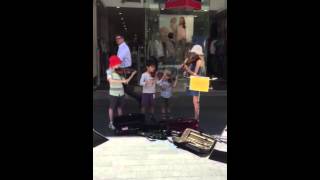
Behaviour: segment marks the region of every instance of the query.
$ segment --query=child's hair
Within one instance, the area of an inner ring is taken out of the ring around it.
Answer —
[[[164,73],[165,75],[169,77],[167,81],[170,83],[173,83],[175,81],[175,77],[172,77],[172,75],[170,71],[169,70],[165,70]]]
[[[154,66],[156,66],[156,64],[153,60],[149,60],[146,64],[147,67]]]
[[[154,66],[156,69],[156,64],[153,60],[149,60],[146,64],[146,66],[147,68],[151,66]],[[151,77],[153,77],[154,78],[156,74],[156,72],[155,70],[152,74],[151,72]]]

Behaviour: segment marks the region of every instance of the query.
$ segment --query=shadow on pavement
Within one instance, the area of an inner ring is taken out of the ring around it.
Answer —
[[[200,129],[204,132],[208,134],[221,134],[227,123],[227,96],[203,96],[200,101],[201,110],[200,111]],[[93,105],[93,128],[97,131],[105,136],[114,136],[114,132],[108,128],[109,119],[107,112],[109,101],[106,95],[98,98],[94,98]],[[171,101],[171,113],[173,117],[193,117],[193,111],[192,98],[187,96],[180,96],[178,97],[173,97]],[[125,114],[130,113],[139,112],[138,103],[132,99],[125,99],[125,104],[123,109]],[[156,118],[160,119],[160,113],[161,103],[159,97],[156,100]]]

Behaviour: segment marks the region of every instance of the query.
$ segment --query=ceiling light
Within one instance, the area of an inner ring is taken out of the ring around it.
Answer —
[[[120,8],[118,5],[116,8]]]

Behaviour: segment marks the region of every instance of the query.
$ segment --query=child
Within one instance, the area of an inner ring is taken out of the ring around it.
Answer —
[[[146,113],[147,110],[148,112],[148,107],[150,108],[150,112],[153,118],[154,114],[155,96],[156,89],[155,70],[155,63],[154,63],[150,61],[150,62],[147,63],[147,71],[142,74],[140,81],[140,85],[143,87],[141,104],[142,106],[141,111],[142,113]]]
[[[110,103],[108,111],[109,111],[109,117],[110,121],[109,126],[110,129],[114,130],[116,128],[113,126],[114,112],[116,109],[118,113],[118,117],[122,115],[122,109],[124,96],[124,92],[123,83],[127,84],[128,80],[127,79],[123,79],[115,70],[120,67],[121,61],[118,57],[113,55],[109,59],[109,68],[106,72],[107,75],[107,79],[110,85],[109,93],[110,97]]]
[[[174,80],[171,76],[171,72],[166,70],[163,75],[162,78],[156,83],[160,86],[161,92],[161,96],[160,94],[163,103],[162,106],[162,119],[164,119],[169,118],[165,115],[168,115],[170,112],[170,106],[169,99],[170,99],[172,95],[172,91],[174,87],[176,87],[177,82],[177,78]]]

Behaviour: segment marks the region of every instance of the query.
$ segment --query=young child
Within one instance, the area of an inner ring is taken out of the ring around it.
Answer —
[[[122,109],[124,97],[124,92],[123,83],[127,84],[128,80],[127,79],[123,79],[115,70],[120,67],[121,61],[117,56],[111,56],[109,59],[109,68],[106,72],[107,76],[107,79],[110,85],[109,93],[110,101],[109,110],[108,108],[109,114],[109,120],[110,118],[109,128],[113,130],[116,128],[113,125],[114,113],[117,109],[118,115],[119,116],[123,115],[122,114]]]
[[[162,78],[158,81],[157,82],[157,83],[160,87],[161,91],[160,95],[162,100],[162,119],[164,119],[168,118],[168,114],[170,113],[170,105],[169,101],[172,96],[172,91],[174,87],[175,89],[177,82],[177,78],[173,79],[170,71],[166,70],[167,71],[164,71]]]
[[[152,118],[154,115],[155,97],[156,88],[155,69],[155,63],[151,61],[150,60],[147,64],[147,71],[142,74],[140,81],[140,85],[143,87],[141,105],[141,111],[142,113],[146,113],[148,110],[149,107]]]

